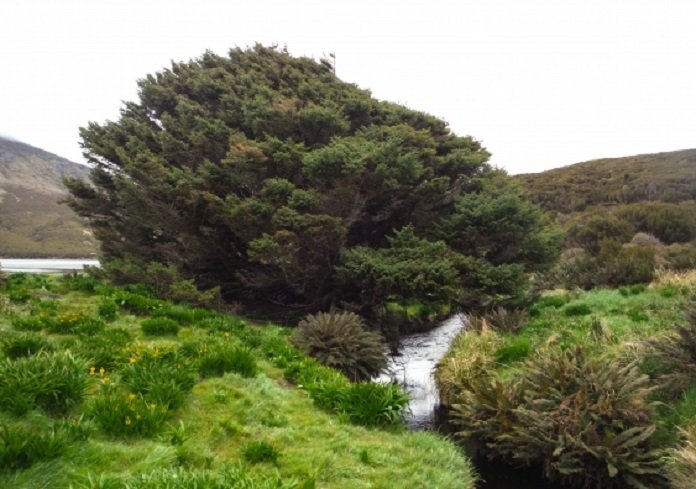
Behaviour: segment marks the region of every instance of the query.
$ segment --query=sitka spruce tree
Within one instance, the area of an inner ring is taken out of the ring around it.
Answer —
[[[490,167],[486,150],[474,138],[455,136],[441,119],[394,104],[377,100],[367,91],[337,79],[329,62],[293,57],[285,50],[257,45],[249,49],[232,49],[227,57],[210,53],[139,80],[139,101],[124,103],[119,120],[81,128],[82,145],[92,168],[91,183],[69,180],[70,206],[89,220],[101,245],[102,262],[122,278],[153,267],[171,272],[201,290],[219,287],[223,300],[239,302],[251,310],[303,314],[336,305],[371,315],[387,302],[472,306],[518,300],[525,289],[525,274],[553,260],[558,246],[558,235],[545,224],[538,209],[525,202],[503,171]]]

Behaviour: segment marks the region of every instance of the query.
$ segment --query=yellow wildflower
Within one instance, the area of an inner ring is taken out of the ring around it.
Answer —
[[[130,423],[132,422],[130,417],[128,416],[126,416],[125,420],[125,424],[128,425],[132,424]]]
[[[104,375],[105,371],[105,370],[102,366],[99,370],[100,375]]]
[[[129,364],[133,364],[136,363],[137,359],[134,357],[130,357],[129,362],[131,363]]]
[[[89,375],[92,376],[95,374],[95,367],[90,367],[89,371]]]
[[[128,394],[128,400],[131,401],[135,399],[136,397],[136,395],[132,393]]]

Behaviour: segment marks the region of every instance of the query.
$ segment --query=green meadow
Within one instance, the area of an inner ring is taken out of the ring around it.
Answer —
[[[408,431],[401,421],[407,398],[396,386],[350,382],[336,371],[324,367],[297,351],[289,341],[290,331],[270,324],[254,325],[237,316],[157,300],[140,287],[115,288],[86,275],[60,277],[16,274],[7,276],[0,290],[0,487],[27,488],[318,488],[382,488],[403,487],[473,488],[475,479],[470,464],[454,443],[432,433]]]

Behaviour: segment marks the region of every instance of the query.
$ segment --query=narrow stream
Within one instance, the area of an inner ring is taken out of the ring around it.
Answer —
[[[444,321],[434,329],[424,332],[402,337],[399,352],[391,357],[389,367],[389,373],[381,376],[380,381],[398,383],[406,389],[410,396],[409,411],[406,417],[406,421],[409,427],[414,430],[421,430],[434,429],[436,418],[436,409],[439,405],[439,396],[433,376],[436,365],[444,356],[448,350],[452,341],[465,324],[465,315],[456,315]]]
[[[389,373],[382,375],[379,380],[385,382],[395,382],[403,386],[408,392],[410,397],[409,410],[406,417],[407,425],[414,430],[438,430],[446,434],[451,433],[451,428],[442,412],[434,379],[434,373],[437,363],[444,357],[457,334],[466,326],[466,315],[458,315],[445,320],[437,327],[429,331],[402,337],[399,352],[390,358]],[[505,464],[488,461],[480,456],[472,458],[481,480],[476,489],[564,489],[559,486],[552,485],[543,480],[537,471],[515,469]]]

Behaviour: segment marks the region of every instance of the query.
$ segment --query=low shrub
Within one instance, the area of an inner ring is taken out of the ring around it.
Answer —
[[[125,391],[112,382],[103,382],[101,392],[95,397],[87,408],[87,412],[103,432],[116,437],[141,436],[151,436],[161,431],[170,416],[168,406],[145,398],[144,396]]]
[[[529,339],[523,336],[514,336],[506,341],[496,352],[496,362],[503,364],[508,364],[526,358],[531,352],[531,344]]]
[[[186,393],[192,389],[196,379],[196,373],[191,361],[174,351],[161,351],[158,347],[152,348],[136,346],[130,352],[129,363],[121,372],[122,381],[131,393],[141,395],[145,401],[165,406],[169,409],[176,409],[184,403]]]
[[[347,378],[337,371],[322,365],[312,358],[303,358],[290,361],[284,371],[285,377],[306,391],[317,406],[325,410],[343,415],[349,421],[353,423],[368,426],[383,426],[399,423],[408,404],[408,396],[398,385],[365,382],[357,383],[350,383]]]
[[[2,346],[2,350],[8,358],[13,359],[30,356],[42,351],[51,351],[54,349],[53,344],[46,337],[39,334],[28,332],[30,333],[7,333],[0,341]]]
[[[99,303],[97,311],[99,316],[103,319],[107,321],[112,321],[116,318],[118,311],[118,307],[114,301],[109,299],[104,299]]]
[[[35,315],[26,317],[16,316],[11,319],[12,328],[18,331],[37,332],[44,329],[51,330],[57,327],[58,320],[52,316],[44,315]]]
[[[567,303],[567,299],[560,295],[546,295],[539,298],[534,305],[539,308],[544,308],[551,307],[557,309],[563,307]]]
[[[678,285],[672,284],[667,284],[659,289],[659,293],[662,297],[667,298],[675,297],[681,293],[682,289]]]
[[[186,306],[169,304],[153,311],[151,315],[153,317],[164,317],[175,321],[181,325],[191,325],[215,316],[215,313],[207,309],[199,308],[191,308]]]
[[[639,283],[640,284],[635,284],[630,287],[630,291],[631,295],[638,295],[644,292],[645,292],[646,288],[647,288],[645,284]]]
[[[284,370],[284,375],[286,379],[297,385],[307,388],[314,385],[329,383],[347,384],[347,379],[340,372],[322,365],[315,359],[306,357],[290,362]]]
[[[545,295],[540,297],[536,301],[529,309],[529,315],[533,317],[537,317],[541,315],[544,309],[551,308],[558,309],[562,307],[568,302],[568,298],[564,295],[555,295]]]
[[[384,426],[399,423],[408,404],[408,395],[396,384],[380,384],[368,382],[348,384],[339,395],[339,404],[336,410],[346,416],[351,422],[366,426]]]
[[[500,306],[485,314],[485,318],[489,325],[496,331],[513,333],[518,331],[524,323],[527,317],[526,311],[522,309],[510,309]]]
[[[78,291],[90,293],[95,292],[95,289],[100,282],[100,280],[93,275],[82,273],[71,273],[62,275],[60,282],[64,289],[71,291]]]
[[[11,302],[21,304],[26,303],[30,300],[32,296],[26,289],[20,288],[15,288],[7,290],[7,296]]]
[[[72,348],[84,358],[88,360],[91,365],[108,369],[112,369],[117,365],[123,362],[125,354],[124,350],[128,344],[132,341],[132,335],[128,330],[121,328],[110,328],[105,330],[97,336],[84,336],[80,337],[78,344]]]
[[[74,357],[70,352],[40,352],[33,356],[12,360],[6,359],[0,363],[0,406],[16,414],[22,414],[35,407],[39,407],[51,414],[64,414],[83,399],[88,383],[87,364],[82,360]]]
[[[179,330],[179,324],[174,320],[164,317],[152,317],[142,321],[141,326],[141,330],[145,335],[154,336],[177,335]]]
[[[578,287],[585,289],[606,285],[615,287],[640,283],[648,283],[653,280],[655,269],[655,251],[651,246],[631,245],[624,246],[618,241],[607,238],[601,241],[598,253],[589,253],[581,249],[565,255],[549,275],[548,286],[561,286],[568,289]]]
[[[279,330],[277,335],[266,335],[259,346],[259,350],[267,359],[271,361],[277,366],[281,368],[286,368],[292,362],[299,359],[302,354],[295,346],[291,344],[288,336],[282,333],[286,330]]]
[[[576,303],[574,304],[570,304],[566,306],[563,310],[564,315],[569,317],[576,316],[583,316],[588,315],[592,313],[592,309],[588,305],[584,303]]]
[[[655,263],[655,252],[651,247],[645,246],[632,246],[628,247],[619,247],[615,250],[610,249],[606,251],[602,250],[599,257],[600,265],[602,272],[600,282],[596,285],[608,285],[612,286],[629,285],[640,283],[648,283],[652,281],[654,277]]]
[[[298,324],[298,328],[293,340],[296,346],[325,365],[338,370],[352,380],[368,379],[384,371],[387,365],[387,354],[385,345],[379,334],[365,329],[362,319],[358,315],[348,312],[331,312],[309,315]]]
[[[258,369],[255,355],[248,349],[237,346],[231,341],[223,341],[209,342],[198,358],[199,371],[202,377],[207,377],[220,376],[231,371],[244,377],[252,377],[256,375]]]
[[[672,335],[655,340],[649,342],[664,365],[668,367],[668,372],[663,375],[661,379],[665,386],[674,393],[681,392],[696,381],[696,299],[690,301],[685,311],[685,323],[678,326]]]
[[[627,297],[633,295],[638,295],[644,292],[646,288],[645,284],[636,284],[629,287],[620,287],[619,292],[623,297]]]
[[[632,310],[627,313],[627,315],[631,321],[636,322],[645,322],[649,320],[650,316],[643,311],[641,310]]]
[[[47,316],[47,315],[54,316],[57,314],[59,308],[60,302],[53,300],[43,300],[35,299],[32,303],[30,309],[30,315],[34,315]]]
[[[88,336],[93,336],[103,331],[105,327],[104,321],[99,318],[77,311],[70,311],[58,315],[55,321],[50,323],[46,328],[49,332],[57,334],[78,334]]]
[[[656,428],[649,423],[655,412],[656,404],[649,401],[651,390],[648,377],[641,374],[635,362],[627,365],[603,358],[588,358],[582,350],[545,349],[527,361],[517,376],[502,379],[490,376],[478,380],[460,396],[460,403],[452,408],[454,422],[461,430],[458,436],[473,437],[490,457],[498,457],[524,465],[542,467],[544,476],[569,487],[634,488],[666,488],[663,451],[653,447],[652,440]]]
[[[181,302],[204,307],[214,307],[220,304],[220,292],[219,287],[205,290],[199,290],[193,280],[184,278],[175,267],[160,262],[144,262],[131,258],[104,260],[102,264],[104,273],[116,284],[136,284],[153,292],[156,296],[177,302]]]
[[[248,462],[253,464],[262,463],[276,463],[280,455],[279,451],[267,442],[263,441],[256,441],[246,444],[242,449],[242,457]]]
[[[141,315],[151,314],[154,311],[163,308],[166,303],[160,300],[144,295],[138,293],[130,292],[126,290],[120,290],[115,293],[113,297],[116,304],[126,311],[134,314]]]
[[[654,248],[658,248],[664,246],[661,240],[652,234],[644,232],[638,232],[630,239],[630,244],[644,246],[649,246]]]
[[[263,335],[259,328],[254,327],[247,325],[245,321],[238,317],[225,315],[212,317],[203,320],[195,325],[199,328],[206,330],[212,335],[220,333],[228,333],[232,337],[244,345],[249,348],[259,348],[262,344],[264,340]]]
[[[34,427],[30,428],[18,423],[0,423],[0,469],[14,471],[27,468],[39,462],[56,458],[62,455],[68,446],[74,439],[70,430],[66,429],[64,424],[55,424],[49,427]]]
[[[247,329],[247,325],[241,318],[234,316],[216,316],[212,317],[206,318],[197,323],[197,327],[208,331],[211,333],[226,332],[237,336],[243,333]]]
[[[674,244],[670,246],[667,251],[667,261],[669,269],[680,271],[688,270],[696,268],[696,241],[688,243]]]
[[[4,286],[6,290],[15,290],[22,289],[26,290],[31,289],[40,289],[49,290],[51,289],[51,285],[47,276],[40,274],[33,274],[21,272],[22,273],[14,273],[6,276]]]

